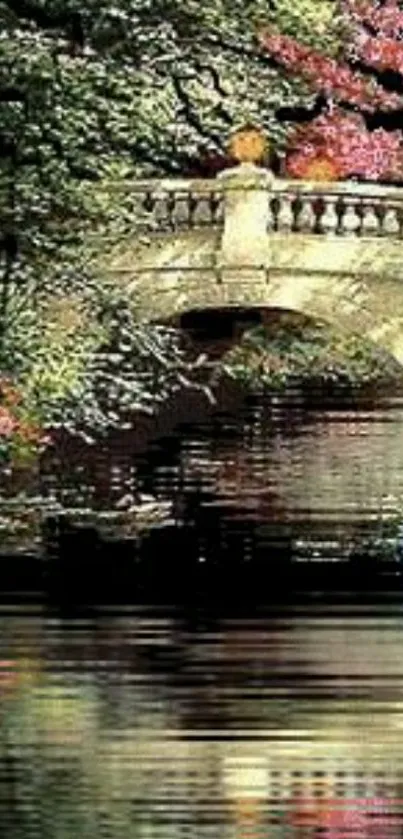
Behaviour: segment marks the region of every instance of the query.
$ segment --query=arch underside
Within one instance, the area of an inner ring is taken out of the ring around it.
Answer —
[[[319,271],[306,274],[298,272],[263,272],[255,271],[243,272],[234,269],[220,272],[219,276],[212,272],[177,278],[169,277],[169,282],[164,282],[163,278],[154,276],[149,285],[138,284],[133,295],[140,318],[152,321],[163,321],[180,316],[189,311],[227,309],[272,309],[292,311],[314,320],[326,322],[344,331],[357,334],[379,346],[403,365],[403,282],[392,278],[384,279],[345,274],[331,275]]]

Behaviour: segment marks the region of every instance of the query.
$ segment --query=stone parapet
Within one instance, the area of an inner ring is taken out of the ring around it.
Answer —
[[[402,237],[403,233],[403,189],[374,184],[361,184],[350,181],[329,183],[278,179],[269,171],[252,165],[244,164],[223,172],[215,179],[163,179],[131,181],[108,185],[108,189],[122,193],[122,199],[132,201],[135,231],[147,230],[151,233],[211,227],[225,228],[223,245],[229,244],[229,227],[231,226],[232,251],[236,239],[251,237],[251,245],[255,246],[260,230],[265,222],[267,232],[287,231],[291,233],[313,233],[317,235]]]

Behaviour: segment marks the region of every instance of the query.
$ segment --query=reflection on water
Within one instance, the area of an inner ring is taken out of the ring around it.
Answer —
[[[186,550],[200,560],[213,562],[263,560],[282,550],[297,560],[320,558],[344,559],[369,539],[379,547],[397,534],[388,526],[403,517],[403,393],[398,391],[351,397],[343,393],[326,401],[324,393],[313,394],[308,405],[299,389],[290,390],[280,396],[269,395],[244,401],[238,396],[234,403],[224,397],[214,409],[190,404],[181,412],[173,409],[170,417],[163,418],[146,445],[146,435],[139,427],[132,436],[119,437],[86,450],[82,445],[58,445],[44,463],[33,493],[22,502],[0,495],[0,547],[10,543],[22,550],[42,551],[46,546],[46,522],[62,514],[75,526],[94,528],[104,542],[109,539],[131,542],[131,549],[147,556],[147,546],[135,539],[150,527],[179,547],[186,527]],[[52,546],[54,556],[59,548]],[[150,549],[155,552],[155,539]]]
[[[6,839],[92,837],[176,837],[325,837],[329,838],[402,836],[403,686],[403,609],[371,606],[360,610],[314,606],[302,609],[288,607],[247,619],[218,618],[200,611],[190,617],[173,610],[102,611],[82,618],[64,619],[38,611],[1,613],[0,663],[0,827]]]
[[[0,617],[0,833],[10,839],[206,839],[309,838],[399,837],[403,835],[403,607],[285,607],[234,620],[198,610],[102,610],[73,620],[43,611],[3,612]],[[294,559],[327,555],[341,560],[365,534],[385,543],[388,518],[401,516],[403,493],[403,424],[401,396],[379,398],[375,405],[324,403],[308,410],[297,391],[277,400],[253,402],[234,412],[223,410],[176,426],[145,451],[125,443],[99,448],[89,460],[58,451],[51,471],[42,475],[43,489],[54,504],[97,515],[115,512],[127,497],[125,530],[129,563],[141,554],[147,566],[157,554],[171,575],[181,532],[187,532],[186,562],[227,563],[229,586],[236,563],[260,558],[264,564],[288,549]],[[155,527],[140,549],[130,530],[130,499],[150,496],[170,517],[170,525]],[[118,549],[113,541],[113,523],[105,516],[103,537],[113,563]],[[72,540],[64,549],[65,564],[81,566]],[[100,575],[102,553],[93,554],[90,539],[87,552],[96,569],[90,584]]]

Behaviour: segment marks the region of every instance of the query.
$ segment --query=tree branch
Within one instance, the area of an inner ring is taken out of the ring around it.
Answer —
[[[210,65],[204,64],[198,60],[194,60],[194,64],[195,68],[199,73],[208,72],[212,78],[214,89],[218,94],[224,97],[228,97],[228,93],[222,88],[218,71]]]
[[[403,94],[403,76],[400,72],[391,69],[383,70],[367,64],[359,59],[351,59],[346,59],[346,63],[353,71],[357,70],[366,76],[371,76],[375,78],[376,82],[386,89],[384,90],[391,93]]]
[[[172,73],[171,78],[175,91],[179,100],[183,106],[183,112],[188,123],[197,131],[199,135],[214,142],[219,147],[221,146],[222,138],[209,132],[203,125],[195,111],[190,100],[190,98],[185,89],[182,87],[180,77],[177,73]]]
[[[227,51],[244,58],[248,58],[262,65],[284,71],[284,69],[280,63],[275,59],[269,56],[260,50],[247,47],[245,45],[229,42],[222,38],[221,33],[217,32],[214,36],[203,39],[203,44],[212,47],[218,47],[224,51]]]

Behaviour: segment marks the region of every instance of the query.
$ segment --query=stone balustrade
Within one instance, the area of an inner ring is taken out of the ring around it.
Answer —
[[[128,209],[126,234],[110,245],[106,240],[100,270],[125,285],[134,299],[139,318],[164,321],[187,311],[234,307],[293,310],[319,321],[328,321],[378,344],[403,365],[403,266],[402,261],[403,189],[375,184],[360,184],[353,182],[319,183],[278,179],[269,171],[250,164],[241,164],[210,180],[171,179],[120,184],[122,201]]]
[[[266,183],[249,185],[219,179],[181,179],[141,180],[121,185],[120,189],[130,201],[138,219],[138,229],[158,232],[188,230],[203,228],[220,228],[224,225],[225,197],[229,192],[240,190],[244,193],[265,189],[267,193],[268,206],[267,233],[283,232],[323,235],[378,237],[403,237],[403,189],[392,187],[351,182],[321,183],[275,179],[268,187]]]
[[[321,185],[303,182],[288,182],[278,182],[269,198],[269,219],[268,232],[284,232],[322,235],[331,234],[340,236],[401,237],[403,229],[403,192],[396,189],[348,182],[337,184]]]
[[[222,226],[224,210],[224,190],[213,180],[188,180],[175,179],[171,180],[142,180],[119,187],[129,199],[139,221],[138,229],[158,232],[188,230],[201,228]]]

